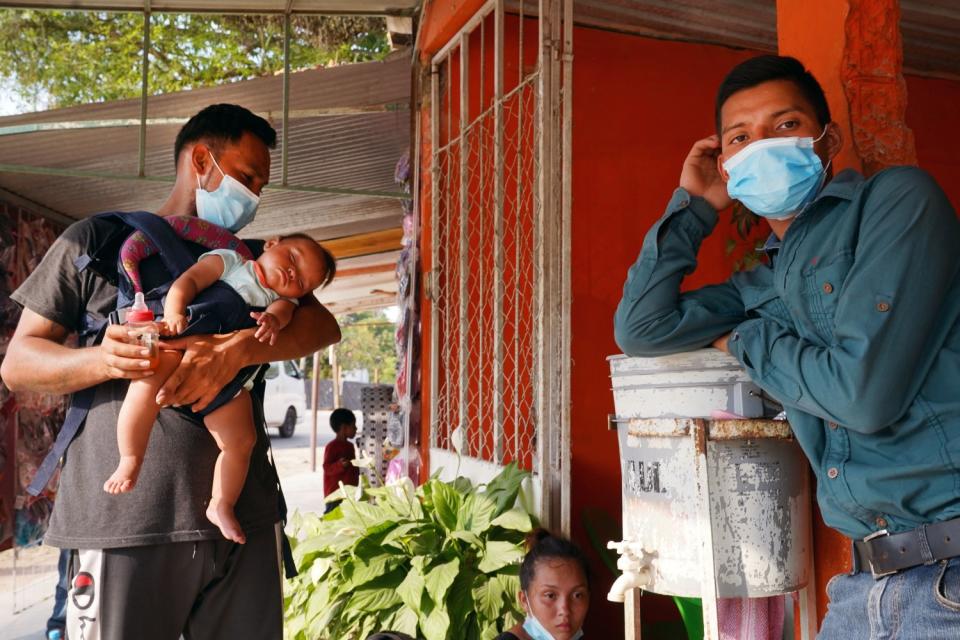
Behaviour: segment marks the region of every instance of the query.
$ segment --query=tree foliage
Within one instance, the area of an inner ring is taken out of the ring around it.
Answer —
[[[397,361],[394,336],[397,327],[387,319],[382,311],[347,314],[338,318],[341,328],[342,340],[336,347],[339,367],[345,371],[350,370],[365,369],[370,373],[371,381],[383,383],[393,383],[395,379]]]
[[[76,11],[7,10],[0,10],[0,74],[6,87],[16,93],[21,102],[34,109],[63,107],[77,104],[140,97],[144,15],[140,14]],[[151,41],[149,61],[149,93],[160,94],[268,75],[283,70],[283,16],[154,13],[151,18]],[[325,65],[381,59],[389,52],[385,22],[382,18],[339,16],[294,16],[291,21],[291,70]]]

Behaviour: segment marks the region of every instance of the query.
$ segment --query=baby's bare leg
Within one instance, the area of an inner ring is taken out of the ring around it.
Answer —
[[[155,400],[157,393],[178,365],[183,353],[176,351],[161,351],[154,375],[142,379],[131,381],[119,413],[117,428],[117,435],[120,460],[117,468],[103,486],[105,491],[112,494],[118,494],[130,491],[135,486],[152,429],[160,409]]]
[[[234,514],[234,506],[242,490],[248,470],[250,456],[256,440],[256,431],[254,426],[251,400],[248,392],[244,390],[226,404],[206,416],[204,423],[215,439],[221,451],[215,466],[211,501],[206,512],[208,519],[219,527],[225,538],[243,544],[246,538]]]

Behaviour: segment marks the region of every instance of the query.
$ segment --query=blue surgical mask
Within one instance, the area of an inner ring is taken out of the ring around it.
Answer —
[[[722,164],[729,176],[727,190],[730,197],[739,201],[751,211],[766,218],[778,220],[793,217],[814,199],[826,177],[826,170],[813,148],[814,143],[825,135],[825,131],[816,139],[809,137],[784,137],[763,139],[752,143]]]
[[[555,640],[554,636],[546,629],[532,613],[529,613],[523,624],[524,631],[530,636],[532,640]],[[583,632],[580,628],[570,640],[577,640],[583,636]]]
[[[202,219],[227,229],[232,232],[237,232],[253,220],[260,200],[258,196],[251,192],[248,188],[231,176],[224,173],[211,153],[211,158],[218,171],[222,174],[223,178],[218,188],[212,192],[207,191],[200,186],[199,176],[197,177],[196,202],[198,216]]]

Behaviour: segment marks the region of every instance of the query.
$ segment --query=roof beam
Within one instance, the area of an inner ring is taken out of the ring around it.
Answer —
[[[112,128],[140,126],[142,121],[138,118],[114,118],[110,119],[98,119],[40,122],[25,124],[18,124],[0,127],[0,136],[22,134],[45,131],[98,128]],[[289,111],[288,118],[293,119],[358,115],[373,113],[394,112],[409,110],[409,103],[382,103],[370,105],[350,106],[295,110]],[[145,118],[146,126],[181,125],[187,122],[191,116]],[[269,121],[283,116],[272,111],[256,113]],[[7,116],[13,119],[20,116]]]
[[[403,232],[401,228],[394,228],[362,234],[327,240],[320,241],[326,249],[332,253],[338,260],[348,258],[399,250],[402,246]]]
[[[57,211],[49,208],[41,204],[0,187],[0,199],[8,203],[27,210],[35,214],[45,218],[63,226],[69,226],[78,220]]]
[[[147,175],[143,176],[51,167],[46,167],[12,164],[0,164],[0,173],[8,173],[80,178],[96,178],[109,180],[132,181],[142,180],[151,182],[174,183],[176,178],[172,176],[155,176]],[[263,190],[270,191],[279,191],[300,192],[393,199],[409,199],[409,194],[397,192],[303,185],[267,185]]]

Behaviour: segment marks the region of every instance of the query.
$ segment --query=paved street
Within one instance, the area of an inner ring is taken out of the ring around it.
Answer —
[[[54,548],[39,547],[20,552],[17,561],[17,576],[13,576],[13,551],[0,553],[0,640],[43,640],[45,624],[52,608],[58,550]],[[271,441],[275,459],[290,512],[323,511],[322,468],[323,446],[334,437],[329,427],[329,412],[321,411],[318,415],[317,473],[310,472],[310,445],[311,414],[299,418],[293,437],[285,439],[278,437],[276,429],[270,429]],[[14,583],[17,589],[16,603],[14,599]]]

